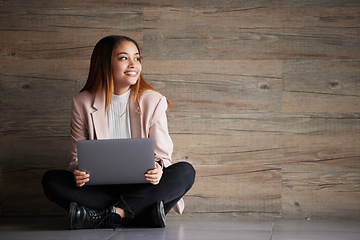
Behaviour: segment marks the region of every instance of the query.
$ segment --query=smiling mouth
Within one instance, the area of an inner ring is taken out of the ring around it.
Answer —
[[[126,74],[126,75],[135,77],[137,74],[137,72],[129,71],[124,73]]]

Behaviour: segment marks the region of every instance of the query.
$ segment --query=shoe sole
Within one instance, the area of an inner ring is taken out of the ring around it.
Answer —
[[[74,202],[71,202],[69,210],[69,216],[68,214],[69,222],[69,229],[72,230],[74,229],[73,222],[77,206],[78,205]]]
[[[158,221],[160,225],[161,228],[165,228],[166,226],[166,221],[164,209],[164,205],[162,201],[161,201],[159,202],[158,203],[158,210],[159,212],[158,217],[159,217]]]

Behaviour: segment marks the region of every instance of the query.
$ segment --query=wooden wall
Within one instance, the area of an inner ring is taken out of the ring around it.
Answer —
[[[175,162],[183,160],[191,162],[197,170],[197,179],[193,188],[186,197],[186,214],[208,213],[263,217],[360,219],[360,2],[356,0],[280,0],[276,1],[260,0],[207,0],[191,1],[153,0],[55,1],[1,0],[0,5],[0,113],[1,117],[0,216],[41,215],[64,214],[61,209],[48,201],[43,195],[40,180],[45,170],[53,168],[66,168],[69,160],[69,129],[71,96],[79,90],[86,80],[91,52],[97,41],[107,35],[116,34],[134,37],[142,45],[144,58],[143,66],[145,78],[173,102],[173,111],[169,113],[169,127],[175,146],[173,157]]]

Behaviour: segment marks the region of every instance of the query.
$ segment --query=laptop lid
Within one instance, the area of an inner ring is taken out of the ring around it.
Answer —
[[[90,180],[85,184],[90,185],[117,184],[150,183],[145,178],[145,173],[149,170],[155,168],[154,153],[154,146],[153,139],[149,138],[134,138],[132,139],[118,139],[96,140],[83,140],[77,141],[78,167],[79,169],[90,173]]]

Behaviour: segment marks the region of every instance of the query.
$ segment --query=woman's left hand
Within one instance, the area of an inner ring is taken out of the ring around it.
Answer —
[[[148,171],[145,175],[146,180],[148,180],[151,184],[156,185],[160,182],[163,172],[162,168],[158,162],[155,162],[155,168],[151,170]]]

